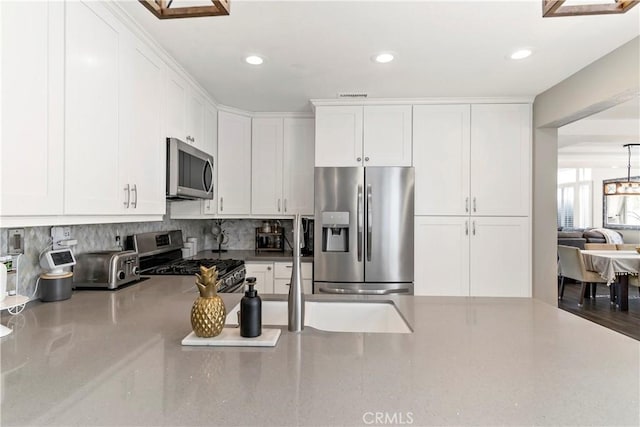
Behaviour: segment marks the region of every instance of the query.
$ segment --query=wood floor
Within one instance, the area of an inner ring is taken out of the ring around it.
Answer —
[[[566,280],[563,300],[558,300],[558,307],[562,309],[618,332],[640,341],[640,294],[637,287],[629,287],[629,312],[622,312],[616,309],[615,305],[610,304],[609,288],[605,285],[598,285],[597,290],[596,298],[585,299],[582,307],[578,307],[579,296],[581,285],[576,283],[572,283]]]

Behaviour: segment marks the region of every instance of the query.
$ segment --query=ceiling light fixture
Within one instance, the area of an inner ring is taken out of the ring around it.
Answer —
[[[625,13],[639,3],[640,0],[599,0],[599,3],[595,4],[592,2],[582,2],[583,4],[578,4],[581,2],[575,0],[571,1],[561,0],[542,0],[543,17],[553,17],[568,16],[589,15],[614,14]],[[564,5],[565,2],[570,4]]]
[[[514,51],[510,56],[511,59],[516,60],[524,59],[532,55],[532,53],[533,53],[531,49],[521,49]]]
[[[245,58],[245,60],[248,64],[253,65],[261,65],[264,61],[265,60],[261,57],[256,55],[250,55]]]
[[[374,61],[380,63],[388,63],[394,60],[394,55],[391,53],[381,53],[374,56]]]
[[[177,7],[171,7],[173,0],[138,0],[144,6],[159,19],[169,19],[197,17],[216,16],[225,16],[230,14],[230,0],[201,0],[194,5]]]
[[[627,177],[626,181],[622,180],[612,180],[604,181],[604,195],[640,195],[640,177],[637,176],[631,177],[631,147],[640,147],[640,143],[631,143],[623,145],[623,147],[627,148],[628,154]]]

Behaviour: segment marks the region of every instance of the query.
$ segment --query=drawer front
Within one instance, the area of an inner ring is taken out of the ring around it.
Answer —
[[[290,279],[274,279],[274,289],[273,294],[288,294],[289,288]],[[312,294],[312,279],[303,279],[303,290],[304,294],[308,295]]]
[[[276,262],[274,268],[274,278],[290,279],[292,270],[292,263]],[[302,262],[302,278],[312,280],[312,263],[308,262]]]

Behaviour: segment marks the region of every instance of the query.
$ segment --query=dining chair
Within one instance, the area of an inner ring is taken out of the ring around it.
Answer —
[[[616,244],[617,251],[618,250],[631,251],[635,250],[638,245],[639,244]]]
[[[598,283],[608,283],[605,279],[601,278],[599,274],[596,272],[586,270],[583,257],[580,249],[575,247],[570,246],[558,245],[558,253],[561,271],[561,279],[559,293],[559,299],[563,299],[564,287],[564,279],[569,278],[581,282],[581,286],[580,297],[578,305],[582,306],[584,302],[584,298],[587,284],[592,284],[594,292]]]
[[[601,243],[586,243],[585,246],[585,250],[617,250],[617,245],[615,244]]]

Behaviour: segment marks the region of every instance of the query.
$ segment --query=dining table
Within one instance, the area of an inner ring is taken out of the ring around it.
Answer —
[[[628,298],[629,276],[637,276],[640,272],[640,253],[635,251],[615,250],[581,250],[586,269],[592,271],[597,272],[603,279],[607,281],[607,285],[611,286],[615,281],[618,285],[617,298],[617,305],[621,311],[628,311]]]

